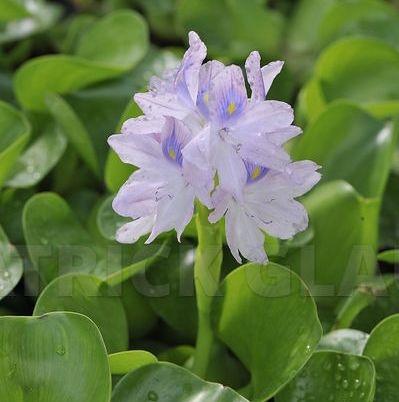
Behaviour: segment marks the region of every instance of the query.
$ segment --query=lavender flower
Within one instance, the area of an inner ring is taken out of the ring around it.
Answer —
[[[286,240],[307,227],[308,221],[306,210],[294,198],[307,192],[320,178],[316,165],[311,161],[293,162],[283,147],[284,143],[301,133],[300,129],[292,124],[294,117],[292,108],[286,103],[266,99],[270,86],[283,67],[283,62],[273,62],[261,68],[259,52],[251,52],[245,64],[252,97],[248,98],[243,72],[237,65],[226,66],[216,60],[202,64],[206,56],[206,47],[195,32],[189,32],[190,45],[178,69],[168,72],[161,78],[153,77],[148,92],[135,95],[135,100],[145,115],[128,121],[123,125],[122,135],[110,136],[109,143],[124,162],[140,167],[120,190],[113,203],[116,213],[134,219],[118,231],[117,238],[119,242],[133,242],[149,232],[148,243],[162,232],[175,229],[179,238],[193,216],[195,196],[207,207],[214,209],[209,220],[214,223],[225,216],[227,242],[235,258],[241,262],[240,254],[249,260],[266,263],[267,259],[264,249],[264,232]],[[215,190],[215,176],[218,184]]]

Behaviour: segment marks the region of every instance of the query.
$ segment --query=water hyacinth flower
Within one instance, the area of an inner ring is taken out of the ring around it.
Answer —
[[[240,254],[248,260],[263,263],[268,262],[264,247],[264,233],[286,240],[308,227],[307,211],[295,198],[309,191],[319,180],[318,166],[310,161],[293,162],[283,146],[287,141],[301,133],[301,129],[293,125],[294,115],[292,108],[286,103],[267,99],[268,90],[283,67],[283,61],[272,62],[261,68],[259,52],[252,52],[244,65],[252,95],[248,97],[243,72],[238,65],[226,66],[217,60],[204,63],[207,49],[196,33],[190,32],[188,49],[179,68],[166,73],[162,78],[155,77],[151,80],[148,92],[135,95],[134,99],[143,111],[143,116],[127,120],[123,126],[121,135],[114,135],[109,138],[109,143],[123,161],[140,167],[122,187],[112,203],[116,213],[134,219],[118,230],[117,240],[124,243],[132,243],[142,236],[148,234],[147,244],[162,232],[175,229],[179,238],[193,215],[195,198],[213,211],[209,217],[209,222],[214,223],[225,217],[227,243],[237,261],[241,262]]]

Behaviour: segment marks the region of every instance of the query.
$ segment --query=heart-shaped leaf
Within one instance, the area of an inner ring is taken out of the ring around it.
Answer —
[[[322,332],[314,303],[301,279],[294,273],[281,266],[271,263],[266,266],[254,264],[247,264],[235,270],[226,277],[221,286],[222,297],[215,299],[214,311],[217,334],[223,342],[231,348],[252,374],[249,392],[251,401],[263,401],[271,397],[281,388],[294,377],[310,357],[312,352],[316,347]]]
[[[333,352],[315,352],[309,361],[301,372],[295,378],[276,398],[277,402],[321,401],[369,402],[373,402],[375,383],[375,370],[371,360],[364,357],[344,354]]]
[[[399,373],[399,315],[397,314],[387,318],[378,325],[371,333],[363,354],[373,360],[376,370],[377,375],[376,379],[376,401],[393,402],[397,400],[397,396],[399,392],[399,385],[397,380]]]
[[[49,402],[79,402],[86,401],[109,402],[111,387],[111,380],[106,350],[99,331],[92,321],[80,314],[63,312],[55,312],[39,317],[0,317],[0,399],[5,401],[22,402],[32,401]]]
[[[199,402],[245,402],[246,400],[230,388],[224,387],[221,385],[207,382],[194,375],[187,370],[169,363],[157,363],[144,366],[128,374],[118,383],[113,392],[112,397],[112,402],[133,402],[150,401],[154,402],[158,401],[167,402],[188,402],[192,401]]]
[[[37,316],[53,311],[70,311],[83,314],[93,320],[99,329],[101,333],[109,353],[118,352],[126,349],[128,345],[128,330],[126,317],[123,305],[121,299],[116,292],[98,278],[92,275],[77,273],[73,273],[60,276],[51,282],[42,292],[37,300],[33,314]]]

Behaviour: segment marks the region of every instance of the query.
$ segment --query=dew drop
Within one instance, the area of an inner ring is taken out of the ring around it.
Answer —
[[[340,371],[344,371],[345,369],[344,365],[342,363],[338,363],[338,368]]]
[[[358,379],[355,379],[354,384],[354,388],[357,389],[360,387],[361,383],[362,382]]]
[[[158,401],[159,398],[157,393],[153,391],[149,391],[147,395],[148,400],[153,401]]]
[[[342,382],[342,387],[345,389],[347,389],[349,385],[348,380],[344,379]]]
[[[57,348],[56,353],[61,356],[65,355],[65,353],[66,351],[64,346],[62,345],[61,345]]]

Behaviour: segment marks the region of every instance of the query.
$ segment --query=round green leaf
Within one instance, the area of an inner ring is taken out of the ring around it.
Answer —
[[[23,263],[17,251],[9,242],[5,232],[0,225],[0,300],[13,290],[18,283],[22,276],[23,272]]]
[[[188,402],[192,401],[199,402],[245,402],[245,399],[231,389],[218,384],[210,383],[204,381],[187,370],[169,363],[157,363],[144,366],[128,374],[118,383],[113,392],[112,397],[112,402],[145,402],[149,401],[156,402]]]
[[[55,193],[40,193],[33,196],[25,205],[23,215],[23,228],[29,255],[34,267],[39,273],[41,281],[46,285],[59,275],[71,272],[79,272],[92,273],[97,269],[98,261],[98,251],[88,233],[81,225],[65,201]],[[74,262],[74,256],[80,257],[80,263]]]
[[[322,330],[318,319],[315,305],[304,284],[298,276],[284,267],[271,263],[266,266],[254,264],[247,264],[235,270],[226,277],[221,286],[222,297],[215,298],[215,319],[217,334],[224,343],[230,347],[251,373],[250,396],[251,401],[263,401],[271,397],[281,388],[294,377],[310,357],[321,336]]]
[[[373,364],[370,359],[363,357],[338,353],[337,352],[315,352],[304,368],[295,378],[276,398],[276,402],[328,401],[363,402],[373,402],[375,383],[375,372]]]
[[[124,375],[142,366],[153,363],[157,363],[157,358],[152,354],[146,351],[138,350],[134,350],[132,351],[128,351],[115,353],[109,355],[109,360],[111,372],[114,375]]]
[[[363,354],[373,360],[376,370],[377,375],[376,379],[376,401],[395,402],[399,393],[399,384],[397,380],[399,373],[399,313],[387,318],[378,325],[371,333]]]
[[[0,188],[8,175],[15,162],[22,151],[29,138],[31,129],[29,123],[22,113],[18,111],[4,102],[0,101]]]
[[[76,273],[61,276],[52,281],[42,292],[37,300],[33,314],[37,316],[53,311],[70,311],[83,314],[92,319],[99,329],[103,337],[107,350],[111,353],[121,351],[126,349],[128,345],[128,332],[126,316],[122,302],[119,296],[105,283],[95,276]]]
[[[0,399],[4,401],[21,402],[79,402],[86,401],[109,402],[111,387],[111,380],[106,350],[100,334],[93,322],[86,317],[76,313],[57,312],[38,317],[0,317],[0,342],[1,346],[0,361]]]
[[[95,23],[92,27],[81,39],[75,56],[63,55],[47,55],[30,60],[21,67],[15,75],[14,82],[16,95],[21,104],[26,108],[34,110],[45,110],[45,97],[50,93],[67,94],[100,81],[114,77],[123,73],[134,67],[137,62],[142,58],[147,50],[148,44],[147,31],[142,19],[134,11],[116,11],[107,15]]]
[[[96,23],[81,37],[76,49],[75,54],[80,57],[100,63],[107,64],[112,64],[124,70],[129,70],[143,58],[148,49],[148,38],[149,34],[146,22],[141,15],[130,10],[118,10],[107,15]]]

